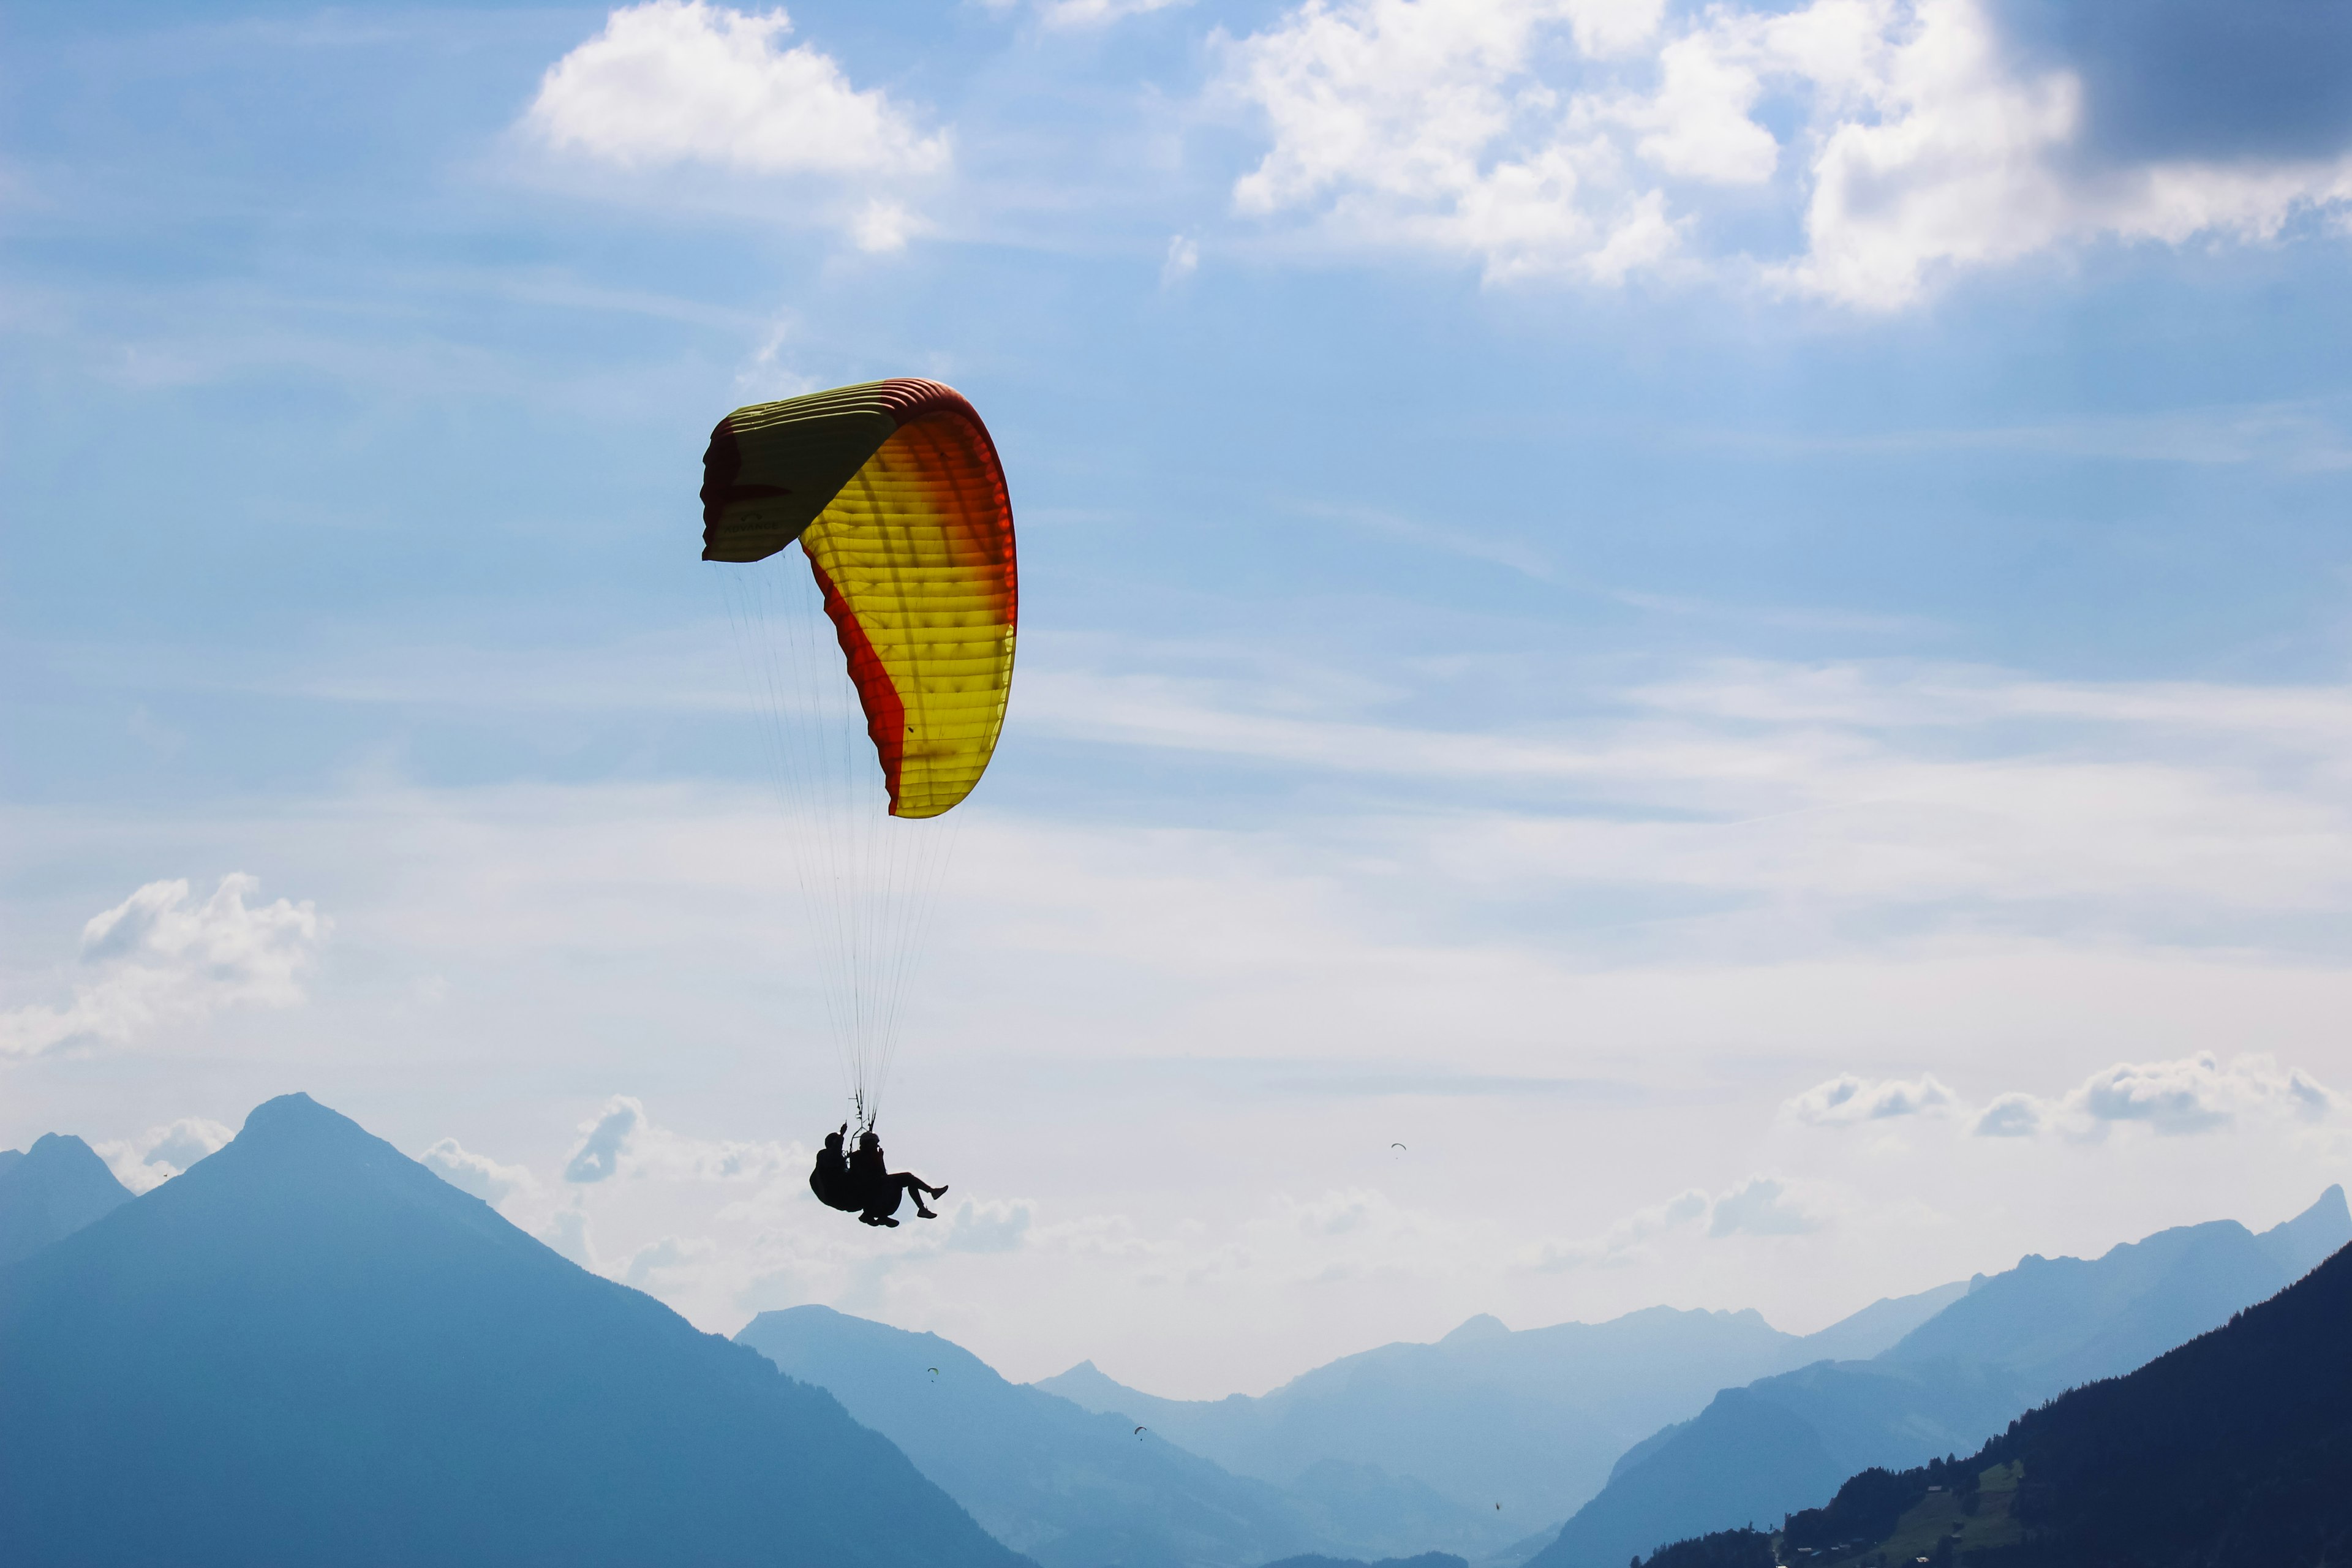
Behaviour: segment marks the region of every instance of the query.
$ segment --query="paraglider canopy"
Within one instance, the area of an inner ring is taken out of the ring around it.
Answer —
[[[977,783],[993,752],[1009,694],[1017,618],[1017,585],[1012,515],[1001,461],[985,426],[962,395],[936,382],[902,377],[737,409],[717,424],[703,459],[704,560],[751,563],[802,542],[856,686],[895,817],[933,817],[959,804]]]

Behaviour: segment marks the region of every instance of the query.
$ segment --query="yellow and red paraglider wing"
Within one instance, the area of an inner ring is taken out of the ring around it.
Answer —
[[[848,663],[886,780],[893,816],[934,817],[959,804],[976,784],[992,756],[1003,719],[1013,662],[1017,616],[1017,575],[1013,521],[1001,463],[984,426],[962,396],[938,384],[912,380],[878,384],[891,392],[895,427],[801,536]]]

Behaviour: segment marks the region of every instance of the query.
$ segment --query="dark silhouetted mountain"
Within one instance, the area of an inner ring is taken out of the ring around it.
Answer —
[[[79,1137],[51,1133],[37,1139],[27,1152],[6,1151],[0,1162],[0,1264],[14,1263],[79,1230],[132,1198],[100,1157]]]
[[[2286,1290],[2128,1375],[2080,1388],[2024,1416],[1978,1457],[1974,1468],[2020,1466],[2017,1516],[2028,1537],[2014,1557],[2020,1568],[2126,1562],[2152,1568],[2211,1564],[2336,1563],[2352,1561],[2352,1248],[2344,1248]]]
[[[788,1378],[753,1352],[697,1331],[657,1301],[578,1268],[354,1123],[296,1094],[259,1106],[233,1143],[174,1179],[0,1274],[0,1535],[11,1562],[49,1563],[547,1565],[677,1563],[1016,1568],[1022,1560],[990,1537],[883,1437],[854,1423],[830,1394]]]
[[[1745,1527],[1735,1531],[1717,1532],[1662,1548],[1645,1563],[1636,1563],[1636,1568],[1776,1568],[1777,1561],[1770,1534]]]
[[[2352,1561],[2352,1247],[2344,1248],[2289,1288],[2132,1373],[2077,1388],[2020,1417],[1971,1457],[1895,1472],[1876,1468],[1852,1476],[1823,1507],[1804,1510],[1783,1521],[1783,1553],[1824,1564],[1919,1559],[1980,1568],[2232,1568],[2238,1564],[2320,1565]],[[1653,1560],[1667,1564],[1681,1544]]]
[[[761,1314],[735,1337],[795,1378],[825,1388],[860,1422],[885,1435],[996,1537],[1050,1568],[1090,1568],[1114,1563],[1131,1568],[1240,1568],[1321,1540],[1300,1509],[1270,1484],[1234,1476],[1118,1415],[1092,1413],[1036,1388],[1008,1383],[977,1357],[937,1335],[911,1333],[814,1305]]]
[[[1434,1344],[1394,1343],[1328,1363],[1263,1396],[1197,1402],[1163,1399],[1120,1385],[1087,1362],[1034,1385],[1095,1411],[1121,1414],[1232,1470],[1294,1489],[1311,1489],[1308,1472],[1324,1462],[1372,1467],[1423,1485],[1475,1516],[1489,1551],[1523,1537],[1531,1524],[1559,1520],[1601,1488],[1612,1463],[1635,1439],[1699,1410],[1717,1388],[1818,1359],[1814,1342],[1874,1354],[1925,1321],[1964,1286],[1874,1305],[1811,1339],[1779,1333],[1757,1313],[1645,1310],[1599,1324],[1570,1323],[1515,1332],[1489,1315],[1472,1318]],[[1423,1536],[1424,1543],[1449,1544],[1454,1537]]]
[[[1875,1466],[1902,1470],[1941,1454],[1969,1452],[2022,1411],[2075,1384],[2123,1373],[2227,1320],[2231,1313],[2277,1290],[2352,1236],[2352,1217],[2340,1187],[2331,1187],[2308,1212],[2257,1237],[2232,1221],[2176,1228],[2112,1249],[2098,1260],[2027,1258],[2003,1275],[1974,1280],[1966,1293],[1872,1361],[1820,1363],[1724,1391],[1694,1420],[1658,1433],[1627,1452],[1601,1492],[1580,1509],[1529,1568],[1612,1568],[1662,1542],[1779,1518],[1829,1497],[1843,1478]]]

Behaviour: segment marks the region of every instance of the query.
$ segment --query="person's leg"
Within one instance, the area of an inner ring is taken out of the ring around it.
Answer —
[[[936,1214],[926,1205],[925,1197],[933,1191],[918,1177],[908,1173],[894,1173],[889,1180],[906,1193],[913,1196],[918,1215],[922,1217],[936,1217]]]

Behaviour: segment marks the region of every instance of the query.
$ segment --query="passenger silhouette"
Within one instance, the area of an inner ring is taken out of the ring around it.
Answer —
[[[918,1215],[928,1219],[938,1215],[925,1205],[925,1196],[938,1197],[949,1190],[946,1185],[931,1186],[908,1173],[889,1173],[877,1134],[869,1129],[859,1135],[856,1148],[847,1161],[854,1189],[863,1201],[862,1222],[871,1225],[895,1226],[898,1222],[893,1217],[904,1194],[913,1194]]]
[[[831,1208],[856,1213],[865,1206],[843,1145],[848,1129],[845,1121],[838,1131],[826,1135],[810,1176],[810,1187],[820,1201]]]

